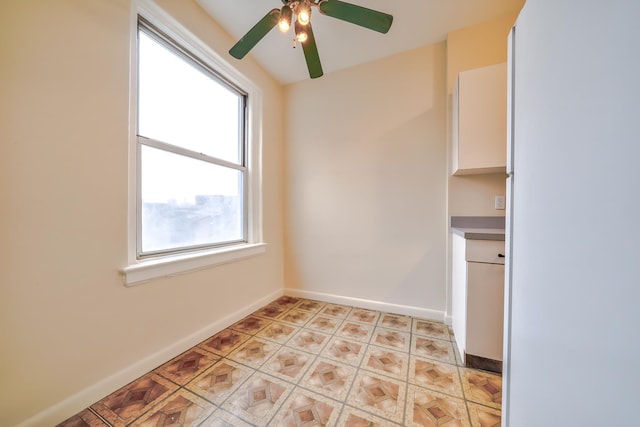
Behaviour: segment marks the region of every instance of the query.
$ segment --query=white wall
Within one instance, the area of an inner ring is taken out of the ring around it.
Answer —
[[[640,113],[640,58],[637,53],[640,45],[640,3],[633,0],[596,1],[528,0],[516,24],[516,132],[514,180],[512,344],[508,427],[571,426],[593,427],[638,424],[639,351],[640,297],[640,184],[638,120]]]
[[[288,289],[310,297],[322,295],[340,301],[367,305],[367,301],[386,304],[380,308],[398,311],[417,308],[416,313],[442,318],[445,302],[445,240],[446,236],[445,201],[446,170],[445,113],[446,94],[445,43],[422,48],[286,87],[287,115],[287,223],[286,276]]]
[[[155,281],[132,288],[124,288],[118,272],[127,262],[127,181],[130,8],[129,0],[13,0],[0,3],[0,146],[0,426],[12,426],[32,416],[30,425],[53,425],[152,368],[196,338],[247,309],[250,304],[280,293],[283,285],[282,189],[283,89],[249,60],[233,63],[264,89],[264,235],[269,246],[265,255],[193,273]],[[192,2],[167,1],[162,2],[179,20],[223,55],[233,41]]]

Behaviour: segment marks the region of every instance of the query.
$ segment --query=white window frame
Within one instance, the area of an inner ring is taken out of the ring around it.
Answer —
[[[139,0],[133,3],[131,21],[129,109],[130,113],[128,179],[128,265],[121,270],[125,285],[129,286],[143,283],[156,278],[176,275],[242,259],[264,253],[266,249],[262,234],[261,157],[262,131],[262,91],[252,82],[234,68],[219,55],[151,0]],[[180,253],[150,258],[138,259],[137,237],[139,232],[139,226],[137,218],[139,166],[137,134],[137,36],[139,15],[182,47],[190,52],[230,83],[242,89],[247,95],[246,103],[247,111],[246,115],[247,125],[246,168],[247,194],[245,212],[247,217],[246,242],[185,253]]]

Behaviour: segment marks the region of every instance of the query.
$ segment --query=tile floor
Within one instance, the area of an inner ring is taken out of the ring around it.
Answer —
[[[285,296],[275,301],[68,419],[58,426],[336,426],[397,426],[500,427],[501,377],[491,373],[465,368],[461,363],[449,328],[441,323],[399,315]]]

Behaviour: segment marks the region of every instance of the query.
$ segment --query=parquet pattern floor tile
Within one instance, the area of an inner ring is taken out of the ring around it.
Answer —
[[[193,426],[213,427],[276,426],[290,427],[307,426],[390,426],[498,427],[501,420],[502,379],[501,375],[467,368],[460,361],[453,334],[448,326],[437,321],[287,296],[272,302],[134,381],[60,423],[58,427]]]

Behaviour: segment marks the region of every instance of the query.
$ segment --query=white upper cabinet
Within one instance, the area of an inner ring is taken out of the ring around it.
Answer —
[[[507,70],[506,62],[494,65],[466,71],[459,74],[454,90],[453,98],[452,137],[452,174],[457,175],[506,172]]]

